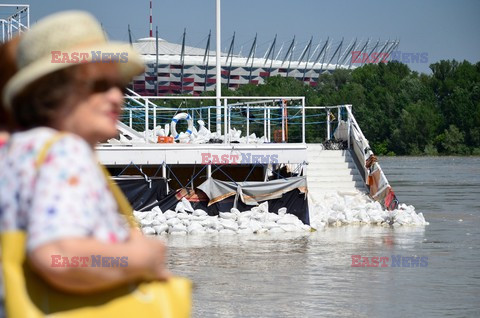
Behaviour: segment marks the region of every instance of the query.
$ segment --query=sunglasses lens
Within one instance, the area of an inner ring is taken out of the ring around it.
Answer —
[[[92,82],[91,89],[92,93],[102,93],[107,91],[114,87],[118,88],[122,91],[122,95],[126,93],[126,89],[125,85],[119,82],[115,82],[109,81],[105,79],[102,79]]]

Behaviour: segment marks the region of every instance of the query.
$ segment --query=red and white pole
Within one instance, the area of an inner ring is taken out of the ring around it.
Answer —
[[[153,37],[153,26],[152,19],[153,21],[152,16],[152,0],[150,0],[150,37]]]

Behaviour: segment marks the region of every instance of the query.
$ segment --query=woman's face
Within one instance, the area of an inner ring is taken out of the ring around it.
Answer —
[[[122,85],[119,80],[118,67],[114,64],[87,64],[83,66],[83,73],[79,81],[84,90],[79,88],[79,91],[85,91],[84,98],[80,98],[74,107],[68,113],[63,116],[62,130],[72,132],[80,136],[93,146],[99,142],[103,142],[110,138],[116,137],[118,133],[116,125],[120,115],[123,102],[123,94],[121,89]]]

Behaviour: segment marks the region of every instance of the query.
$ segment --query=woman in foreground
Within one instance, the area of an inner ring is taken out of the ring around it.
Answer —
[[[139,231],[128,226],[126,218],[118,213],[119,208],[110,190],[94,152],[94,145],[117,135],[116,123],[121,111],[123,100],[122,89],[137,75],[143,71],[143,65],[138,55],[127,45],[107,42],[97,21],[87,13],[69,12],[50,16],[40,21],[23,36],[19,44],[17,56],[18,71],[8,83],[2,93],[2,99],[16,125],[20,128],[0,150],[0,231],[24,230],[27,234],[27,258],[33,270],[56,288],[73,293],[89,293],[101,291],[130,282],[167,279],[169,274],[165,266],[165,247],[162,242],[144,237]],[[127,266],[92,267],[92,255],[107,259],[123,258]],[[124,55],[128,57],[118,62],[104,59],[92,61],[93,52]],[[54,59],[58,51],[67,59]],[[87,263],[87,267],[77,263],[83,258]],[[46,153],[43,161],[38,160],[42,152]]]

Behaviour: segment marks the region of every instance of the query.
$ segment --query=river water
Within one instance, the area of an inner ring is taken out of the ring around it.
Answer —
[[[376,226],[348,226],[324,229],[314,233],[276,236],[271,234],[256,235],[172,236],[168,238],[170,268],[174,273],[191,278],[195,282],[193,317],[458,317],[480,317],[480,167],[480,158],[447,157],[443,158],[383,157],[380,162],[400,201],[415,206],[418,213],[422,212],[430,225],[424,227],[402,227],[393,229]],[[398,254],[402,257],[427,257],[427,265],[423,267],[392,267],[392,261],[387,262],[388,267],[352,267],[352,255],[387,257]]]

